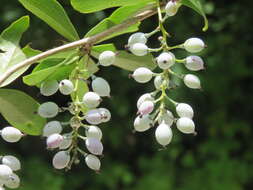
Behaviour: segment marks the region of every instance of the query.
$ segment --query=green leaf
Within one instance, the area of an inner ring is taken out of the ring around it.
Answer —
[[[28,29],[29,25],[29,20],[30,22],[29,16],[24,16],[14,22],[7,28],[1,33],[1,37],[6,40],[18,46],[19,44],[19,42],[24,32]]]
[[[19,19],[13,23],[1,33],[0,38],[0,46],[2,51],[3,51],[0,55],[0,75],[5,73],[8,69],[22,61],[26,59],[26,57],[18,45],[23,33],[26,31],[29,25],[29,18],[28,16],[24,16]],[[26,71],[29,67],[29,66],[26,67],[21,69],[16,72],[9,77],[1,86],[2,87],[8,85]]]
[[[45,22],[60,34],[66,38],[71,41],[74,41],[79,39],[79,37],[74,27],[64,9],[56,0],[19,0],[19,1],[23,6]]]
[[[17,90],[9,89],[0,89],[0,112],[5,119],[9,122],[9,124],[27,134],[32,135],[40,135],[44,126],[46,122],[46,119],[42,118],[37,114],[36,113],[39,106],[39,105],[33,98],[22,92]]]
[[[87,13],[96,12],[105,9],[113,7],[126,6],[133,5],[139,3],[147,4],[149,2],[155,2],[155,0],[96,0],[96,2],[93,1],[95,0],[71,0],[71,3],[74,8],[78,11],[82,12],[83,13]]]
[[[204,26],[202,30],[205,31],[208,29],[208,20],[206,16],[202,6],[199,0],[181,0],[180,2],[184,5],[191,8],[201,15],[203,16],[204,20]]]
[[[35,68],[32,73],[23,77],[23,82],[28,85],[32,86],[36,85],[40,85],[41,83],[42,82],[46,80],[61,80],[67,78],[74,68],[75,66],[74,64],[70,64],[76,61],[78,57],[73,57],[75,58],[71,59],[68,61],[57,58],[48,59],[42,62],[36,67]]]
[[[119,51],[114,64],[116,66],[126,70],[133,71],[138,68],[141,67],[146,67],[152,70],[156,68],[156,64],[154,64],[153,57],[151,54],[149,54],[145,56],[136,56],[132,54],[128,53],[125,51]]]
[[[86,34],[85,37],[93,36],[94,35],[102,32],[110,28],[123,22],[130,17],[134,15],[142,9],[145,8],[146,4],[144,3],[140,3],[131,6],[127,6],[119,8],[112,13],[112,15],[107,18],[103,20],[99,23]],[[102,41],[106,40],[119,35],[126,33],[137,31],[140,24],[140,22],[138,23],[133,25],[126,29],[116,33],[114,33],[106,38],[101,40]]]
[[[97,54],[95,55],[102,53],[104,51],[116,51],[116,46],[115,48],[114,44],[104,44],[100,45],[94,46],[92,48],[92,54]]]
[[[126,70],[133,71],[138,68],[141,67],[146,67],[152,70],[156,68],[156,65],[153,60],[153,56],[150,54],[149,54],[145,56],[136,56],[125,51],[118,51],[117,54],[115,62],[113,65],[121,68]],[[97,51],[93,51],[91,54],[95,57],[98,58],[99,55],[102,51],[101,52]]]
[[[23,48],[22,49],[23,53],[25,54],[27,58],[29,58],[37,55],[41,53],[41,51],[40,50],[36,50],[32,48],[28,45],[27,45]]]

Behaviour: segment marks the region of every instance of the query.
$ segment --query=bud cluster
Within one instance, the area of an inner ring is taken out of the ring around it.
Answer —
[[[59,108],[57,104],[53,102],[46,102],[40,105],[38,109],[38,114],[42,117],[52,119],[56,117],[60,112],[69,111],[72,116],[69,122],[64,123],[56,120],[49,121],[43,128],[43,136],[46,137],[46,143],[47,149],[51,150],[55,149],[59,151],[54,155],[52,163],[55,169],[69,169],[73,163],[79,163],[78,154],[85,156],[85,161],[88,167],[96,171],[100,171],[100,161],[98,156],[101,156],[103,152],[103,145],[101,141],[102,137],[102,130],[96,125],[107,122],[111,119],[111,114],[109,110],[98,106],[102,103],[102,97],[110,97],[110,91],[111,91],[109,83],[104,78],[91,75],[91,91],[84,93],[81,102],[77,100],[70,103],[68,107],[64,108]],[[76,88],[71,79],[65,79],[59,82],[55,81],[47,81],[41,84],[40,93],[45,96],[51,96],[59,90],[62,95],[70,95],[75,94]],[[110,51],[101,52],[99,59],[99,64],[103,66],[109,66],[115,61],[115,53]],[[79,141],[84,141],[87,149],[87,154],[79,145]],[[69,126],[71,127],[65,130],[65,126]],[[76,77],[79,81],[84,79]]]
[[[4,190],[4,187],[7,187],[11,189],[15,189],[19,187],[20,185],[20,179],[18,175],[13,172],[15,172],[21,169],[21,164],[19,160],[19,159],[14,156],[10,155],[5,155],[1,156],[0,154],[0,189],[3,190]],[[7,142],[12,143],[18,142],[22,137],[23,135],[19,130],[13,127],[9,126],[8,127],[4,127],[0,132],[1,137]]]
[[[172,76],[180,78],[187,87],[194,89],[201,89],[201,84],[199,78],[193,74],[180,74],[174,71],[173,72],[173,67],[178,64],[184,64],[187,69],[191,71],[198,71],[204,69],[204,63],[201,57],[194,55],[187,56],[185,59],[177,59],[172,50],[178,48],[184,49],[190,53],[197,53],[203,50],[205,46],[204,42],[200,39],[195,37],[187,39],[184,43],[172,47],[167,45],[167,35],[168,35],[163,26],[164,21],[168,18],[175,15],[181,5],[179,1],[169,1],[165,8],[165,13],[164,18],[158,8],[159,20],[159,27],[155,30],[149,33],[144,33],[138,32],[133,34],[129,37],[127,46],[132,53],[137,56],[143,56],[149,53],[158,53],[158,56],[154,59],[155,63],[161,72],[156,73],[145,67],[140,67],[135,70],[131,76],[137,83],[147,83],[154,77],[154,81],[155,91],[150,93],[146,93],[139,97],[137,104],[138,114],[134,121],[134,129],[138,132],[144,132],[152,127],[156,126],[155,135],[156,140],[160,145],[165,146],[171,142],[173,134],[171,126],[172,127],[174,123],[179,131],[186,134],[196,134],[195,129],[195,125],[192,119],[194,114],[194,112],[191,106],[185,103],[179,103],[171,99],[168,95],[173,88]],[[162,36],[158,38],[162,45],[158,48],[152,49],[147,46],[148,38],[157,32],[161,32]]]
[[[185,74],[177,73],[172,69],[179,64],[184,64],[185,68],[192,72],[199,71],[204,69],[204,63],[201,57],[195,54],[202,51],[206,45],[200,38],[194,37],[187,39],[184,43],[174,46],[169,46],[167,43],[168,34],[163,25],[166,20],[177,13],[181,5],[180,1],[176,0],[170,0],[166,5],[163,14],[157,0],[159,25],[155,30],[149,33],[138,32],[131,35],[128,40],[127,49],[133,54],[137,56],[144,56],[148,54],[154,54],[155,58],[153,60],[157,67],[157,72],[151,70],[147,67],[139,67],[132,73],[131,77],[137,82],[143,84],[153,80],[155,91],[141,95],[137,102],[137,116],[134,121],[134,129],[138,132],[143,132],[148,130],[152,127],[156,127],[155,132],[156,141],[161,145],[165,147],[172,141],[173,134],[172,127],[174,123],[178,130],[185,134],[196,134],[195,127],[193,120],[194,112],[191,106],[186,103],[178,103],[169,97],[170,91],[174,89],[173,82],[173,76],[178,77],[188,87],[192,89],[201,89],[201,83],[199,78],[194,74],[189,73]],[[85,56],[79,51],[77,65],[68,78],[60,81],[54,80],[46,80],[40,84],[40,93],[44,96],[51,96],[59,91],[63,95],[71,96],[71,100],[67,107],[60,107],[54,102],[50,101],[43,103],[38,107],[37,114],[40,116],[49,120],[45,125],[42,132],[42,136],[46,139],[46,148],[49,150],[56,150],[52,160],[52,164],[55,169],[70,169],[72,165],[80,163],[79,156],[81,155],[87,166],[94,171],[99,171],[101,166],[100,158],[103,153],[104,148],[102,142],[103,135],[101,130],[98,125],[108,122],[111,118],[111,113],[107,108],[101,107],[102,102],[102,98],[110,97],[111,89],[109,84],[104,78],[93,75],[90,72],[87,65],[79,65],[79,61]],[[4,190],[5,187],[12,188],[18,188],[20,184],[20,179],[14,172],[21,168],[20,160],[13,156],[8,155],[6,156],[0,156],[0,190]],[[24,135],[21,131],[13,127],[9,126],[0,130],[0,136],[6,141],[10,143],[18,142]],[[108,50],[101,53],[98,58],[98,66],[107,67],[115,64],[117,53]],[[149,38],[159,32],[163,35],[158,38],[161,47],[155,48],[150,48],[147,44]],[[187,52],[193,54],[179,60],[172,51],[178,48],[183,49]],[[67,111],[70,117],[67,122],[60,121],[56,118],[60,113]],[[85,86],[80,86],[81,82],[86,82]],[[90,84],[88,91],[86,84]]]

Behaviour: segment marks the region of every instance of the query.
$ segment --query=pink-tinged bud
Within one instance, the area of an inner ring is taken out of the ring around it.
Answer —
[[[203,70],[204,68],[204,62],[201,57],[197,56],[188,56],[186,59],[185,65],[187,69],[194,71],[196,71]]]
[[[54,157],[53,158],[53,167],[57,169],[62,169],[67,167],[70,161],[70,156],[68,152],[66,151],[61,151],[57,153],[56,153]]]
[[[95,109],[88,111],[85,116],[86,121],[90,124],[95,125],[99,124],[103,122],[103,115],[102,115],[100,110],[98,109]]]
[[[97,171],[101,170],[100,169],[101,164],[99,158],[91,154],[89,154],[85,159],[85,161],[88,167],[93,170]]]
[[[87,138],[87,140],[85,141],[87,149],[89,150],[89,152],[95,155],[102,155],[103,150],[103,146],[100,140],[99,140],[95,138]]]
[[[47,139],[47,148],[50,149],[56,148],[60,146],[60,145],[64,139],[63,136],[62,136],[59,134],[55,134],[57,133],[50,135]]]
[[[138,112],[142,115],[144,115],[148,114],[152,112],[154,108],[154,103],[151,101],[144,101],[140,106]]]

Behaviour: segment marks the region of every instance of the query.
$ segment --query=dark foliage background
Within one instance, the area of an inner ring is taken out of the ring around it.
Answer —
[[[138,84],[128,78],[128,72],[115,68],[105,68],[98,73],[110,82],[112,89],[112,99],[104,101],[104,105],[112,109],[113,120],[101,127],[104,134],[105,156],[102,160],[102,170],[99,175],[87,169],[82,158],[80,164],[67,173],[52,169],[51,164],[53,152],[48,152],[45,148],[45,140],[37,137],[27,137],[17,144],[8,144],[1,140],[0,146],[1,154],[13,154],[20,158],[23,165],[20,173],[22,184],[19,190],[58,190],[63,189],[82,190],[86,189],[135,190],[155,189],[160,190],[248,190],[253,189],[253,143],[252,138],[253,86],[252,46],[253,42],[252,11],[252,1],[232,1],[223,0],[215,1],[205,0],[204,3],[205,9],[209,16],[210,28],[206,33],[201,33],[202,18],[189,9],[184,7],[179,12],[175,18],[169,19],[166,25],[168,32],[172,34],[171,43],[179,43],[190,37],[195,36],[201,37],[206,41],[208,48],[202,55],[206,62],[206,70],[197,74],[202,80],[203,92],[188,89],[183,86],[171,93],[178,101],[190,103],[194,108],[196,114],[194,118],[198,133],[197,137],[179,134],[175,129],[173,143],[165,150],[159,152],[159,147],[155,141],[153,129],[143,134],[132,134],[132,124],[136,110],[135,102],[140,95],[152,89],[152,83],[145,85]],[[17,1],[1,0],[0,13],[0,31],[8,26],[11,22],[24,15],[31,15],[31,27],[24,37],[22,43],[24,45],[31,42],[33,48],[44,50],[61,44],[61,37],[40,20],[25,10]],[[82,36],[93,26],[103,18],[111,13],[113,9],[93,14],[82,15],[72,9],[68,1],[60,0]],[[23,90],[42,102],[48,100],[39,94],[38,89],[25,86],[19,80],[8,87]],[[151,31],[155,27],[156,17],[142,23],[141,30],[145,32]],[[113,40],[119,49],[122,49],[129,35],[125,35]],[[62,106],[69,100],[59,94],[50,98]],[[175,53],[180,57],[186,56],[182,50]],[[156,46],[155,38],[149,41],[150,45]],[[1,117],[1,128],[7,125]]]

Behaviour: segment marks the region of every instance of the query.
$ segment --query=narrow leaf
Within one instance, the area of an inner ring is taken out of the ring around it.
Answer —
[[[45,118],[41,118],[38,114],[36,114],[39,105],[33,98],[22,92],[17,90],[7,89],[0,89],[0,112],[5,119],[9,122],[9,124],[27,134],[32,135],[40,135],[44,126],[46,122]]]
[[[26,57],[18,45],[24,31],[25,32],[26,31],[29,25],[29,18],[28,16],[24,16],[19,19],[13,23],[1,33],[0,38],[0,45],[2,51],[4,51],[0,53],[0,75],[3,74],[9,69],[13,66],[26,59]],[[2,87],[8,85],[26,71],[29,67],[29,66],[26,67],[21,69],[16,72],[9,77],[1,86]]]
[[[146,67],[152,70],[156,68],[156,65],[154,64],[153,57],[151,54],[149,54],[145,56],[136,56],[125,51],[118,51],[114,65],[115,66],[119,67],[126,70],[133,71],[139,67]],[[92,54],[94,57],[98,58],[99,55],[102,51],[101,52],[97,51],[93,51]]]
[[[45,22],[60,34],[69,40],[72,41],[79,39],[79,37],[74,27],[64,9],[60,4],[60,3],[55,0],[19,0],[19,1],[23,6],[34,14]]]
[[[92,48],[92,55],[96,55],[96,57],[101,53],[104,51],[114,51],[115,53],[116,49],[116,46],[115,48],[114,44],[104,44],[100,45],[94,46]]]
[[[138,4],[132,5],[119,8],[112,13],[112,15],[107,18],[103,20],[99,23],[86,34],[85,37],[87,37],[92,36],[110,28],[123,22],[130,17],[134,15],[146,6],[146,4],[144,3],[140,3]],[[122,34],[137,31],[140,23],[137,23],[124,30],[113,34],[102,40],[100,41],[103,41]]]
[[[126,6],[132,5],[140,3],[146,4],[149,2],[155,2],[155,0],[96,0],[96,2],[93,1],[95,0],[71,0],[71,3],[74,8],[79,11],[83,13],[87,13],[96,12],[105,9],[113,7]]]
[[[29,25],[29,20],[30,22],[29,16],[24,16],[14,22],[7,28],[1,33],[1,37],[6,40],[18,46],[23,33],[28,29]]]
[[[151,54],[149,54],[145,56],[136,56],[132,54],[128,53],[125,51],[119,51],[114,64],[116,66],[126,70],[133,71],[138,68],[141,67],[146,67],[152,70],[156,68],[156,65],[154,64],[153,57]]]
[[[40,50],[36,50],[32,48],[28,45],[27,45],[23,48],[22,49],[23,53],[25,54],[27,58],[29,58],[37,55],[41,53],[41,51]]]
[[[62,61],[62,59],[53,58],[44,61],[36,67],[35,68],[32,73],[23,77],[23,82],[28,85],[32,86],[36,85],[40,85],[43,81],[50,80],[61,80],[67,78],[74,68],[75,66],[76,65],[72,64],[77,58],[74,58],[72,59],[68,62],[65,60]]]

